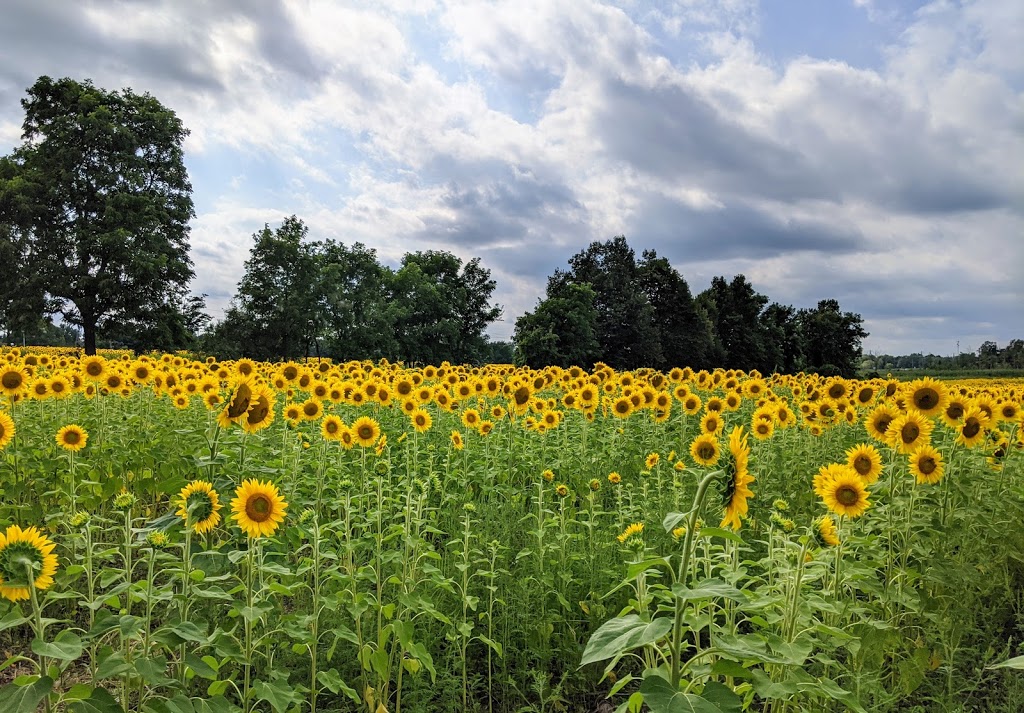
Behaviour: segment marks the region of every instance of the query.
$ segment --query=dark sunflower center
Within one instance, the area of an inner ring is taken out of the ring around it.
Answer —
[[[186,501],[186,509],[193,523],[205,522],[213,513],[213,504],[208,494],[199,492],[191,494]]]
[[[769,428],[766,422],[760,422],[757,426],[757,430],[759,434],[767,434],[769,429]]]
[[[981,429],[980,422],[972,417],[967,419],[962,429],[963,436],[967,438],[972,438],[978,435]]]
[[[920,429],[915,423],[906,423],[901,430],[901,436],[903,443],[908,444],[912,443],[917,440],[920,434]]]
[[[318,411],[318,406],[314,403],[308,403],[303,406],[303,411],[306,416],[311,416],[315,415]]]
[[[835,385],[829,389],[828,394],[830,398],[837,399],[844,395],[846,391],[845,387],[840,385]]]
[[[864,388],[860,390],[858,394],[858,401],[862,404],[866,404],[872,399],[873,395],[873,390]]]
[[[12,390],[20,388],[23,382],[23,378],[21,374],[15,371],[11,371],[4,374],[2,378],[2,384],[5,389]]]
[[[920,410],[928,410],[934,408],[939,402],[939,394],[935,389],[929,388],[921,388],[914,395],[914,402],[916,407]]]
[[[872,468],[872,460],[867,456],[862,454],[855,457],[853,465],[855,470],[862,476],[868,475]]]
[[[875,422],[875,426],[876,430],[880,433],[885,434],[889,427],[892,421],[891,417],[886,416],[880,418]]]
[[[935,460],[930,456],[922,456],[918,462],[918,468],[923,475],[930,475],[936,470],[937,466]]]
[[[250,424],[257,424],[262,423],[269,413],[270,409],[269,401],[262,396],[253,407],[248,411],[247,419]]]
[[[713,458],[715,454],[715,449],[713,445],[709,444],[702,444],[697,450],[698,456],[703,460],[709,460]]]
[[[46,382],[39,382],[34,386],[35,393],[41,395],[46,393],[48,388]]]
[[[859,500],[859,494],[858,490],[851,486],[845,485],[840,487],[836,490],[835,497],[838,503],[848,507],[855,505]]]
[[[1016,416],[1017,410],[1015,406],[1011,405],[1006,405],[1001,409],[1001,413],[1004,418],[1008,420],[1012,419]]]
[[[272,508],[272,503],[266,495],[258,494],[250,497],[246,502],[245,509],[247,517],[254,522],[258,523],[262,523],[270,519]]]
[[[103,371],[103,365],[96,363],[90,363],[86,368],[87,374],[93,377],[99,376]]]
[[[358,433],[361,440],[367,441],[373,439],[374,435],[374,431],[372,427],[368,425],[364,425],[360,427]]]
[[[333,421],[328,421],[326,425],[326,431],[330,434],[336,434],[338,431],[338,424]]]
[[[37,548],[28,542],[19,541],[7,545],[0,553],[0,575],[3,579],[4,584],[8,585],[23,586],[29,583],[26,577],[26,566],[36,573],[42,569],[43,555]]]
[[[81,439],[80,434],[74,430],[70,430],[65,433],[63,438],[65,443],[71,445],[75,445],[79,443]]]
[[[957,420],[963,416],[964,410],[963,404],[956,402],[952,402],[946,410],[946,414],[950,419]]]
[[[525,387],[521,387],[516,389],[513,395],[515,403],[520,406],[524,405],[528,402],[530,395],[529,390]]]
[[[252,394],[251,389],[246,385],[242,384],[237,389],[228,407],[228,416],[231,418],[237,418],[247,411],[249,407]]]

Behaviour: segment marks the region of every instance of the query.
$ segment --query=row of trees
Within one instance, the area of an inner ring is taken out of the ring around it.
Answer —
[[[332,240],[307,241],[308,228],[294,215],[273,231],[267,225],[253,236],[254,242],[232,305],[223,319],[199,341],[201,349],[227,357],[248,356],[263,360],[317,354],[341,359],[388,358],[409,362],[436,363],[445,360],[460,363],[485,361],[492,357],[485,330],[503,311],[490,300],[496,285],[477,257],[465,263],[449,252],[431,251],[406,254],[395,271],[379,263],[375,251],[357,242],[350,247]]]
[[[743,275],[714,278],[709,288],[694,297],[682,275],[653,251],[644,251],[639,261],[623,235],[605,242],[595,242],[569,260],[569,270],[558,270],[549,278],[545,298],[516,322],[514,342],[518,361],[525,364],[589,364],[599,360],[621,370],[645,366],[665,368],[682,364],[704,369],[719,366],[764,372],[809,370],[851,376],[855,375],[865,333],[860,315],[841,311],[837,300],[821,300],[814,309],[799,309],[773,302],[756,291]]]
[[[27,92],[22,146],[0,160],[0,329],[14,335],[67,339],[69,329],[81,329],[85,350],[94,353],[100,332],[110,342],[141,350],[189,347],[221,355],[281,358],[318,354],[341,358],[387,357],[412,362],[507,360],[509,345],[488,343],[486,328],[501,316],[501,308],[490,302],[496,284],[477,258],[465,262],[445,251],[409,253],[395,270],[381,265],[372,249],[358,243],[350,247],[331,240],[310,240],[304,223],[293,215],[278,228],[258,231],[233,303],[222,321],[210,327],[203,298],[190,295],[189,221],[195,214],[181,146],[188,132],[174,113],[148,94],[98,89],[89,82],[41,77]],[[524,364],[590,364],[600,359],[618,368],[722,365],[763,371],[811,369],[852,375],[864,333],[859,315],[842,312],[834,299],[801,310],[767,301],[740,275],[729,281],[717,276],[708,289],[694,297],[680,273],[650,250],[639,261],[622,236],[584,249],[549,279],[545,299],[515,323],[515,357]],[[46,319],[59,314],[60,327]]]
[[[960,353],[954,356],[915,353],[907,355],[891,355],[885,354],[864,356],[861,363],[862,369],[882,372],[903,369],[926,369],[930,371],[946,371],[1012,369],[1024,369],[1024,339],[1012,339],[1001,349],[995,341],[984,341],[976,351]]]

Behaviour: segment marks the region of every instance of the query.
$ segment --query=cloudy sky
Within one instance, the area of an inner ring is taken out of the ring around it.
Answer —
[[[196,291],[207,293],[211,311],[219,315],[233,294],[255,231],[295,213],[310,226],[312,236],[368,244],[390,265],[412,250],[448,249],[466,259],[479,255],[499,285],[494,297],[506,310],[491,336],[506,339],[521,312],[532,309],[549,275],[590,242],[625,234],[637,252],[653,247],[681,271],[696,294],[715,276],[742,273],[770,299],[804,308],[829,297],[866,318],[866,351],[951,353],[1024,336],[1024,28],[1024,3],[1007,0],[626,0],[616,4],[577,0],[377,0],[4,0],[0,30],[0,155],[20,143],[21,98],[38,76],[90,78],[101,88],[148,91],[177,112],[191,132],[185,149],[198,214],[191,227]]]

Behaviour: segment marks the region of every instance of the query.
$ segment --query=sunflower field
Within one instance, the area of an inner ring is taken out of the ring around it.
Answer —
[[[1024,391],[1023,381],[850,380],[713,370],[518,369],[509,365],[407,367],[386,363],[199,361],[186,355],[90,357],[15,349],[0,355],[0,711],[203,713],[223,712],[612,711],[1019,711],[1024,690]]]

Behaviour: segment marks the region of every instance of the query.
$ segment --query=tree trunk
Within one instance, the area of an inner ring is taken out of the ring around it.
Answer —
[[[95,320],[87,320],[83,319],[83,332],[84,350],[86,355],[96,355],[96,324]]]

